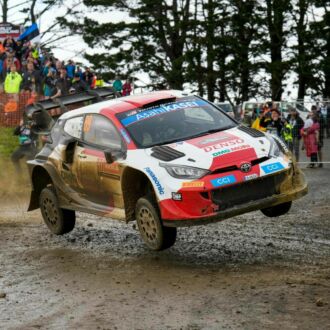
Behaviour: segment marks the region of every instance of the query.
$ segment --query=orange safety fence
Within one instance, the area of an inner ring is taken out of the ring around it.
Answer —
[[[18,125],[23,116],[26,106],[44,98],[44,96],[38,95],[36,93],[28,92],[22,92],[18,94],[11,94],[0,92],[0,126],[10,127],[14,127]]]

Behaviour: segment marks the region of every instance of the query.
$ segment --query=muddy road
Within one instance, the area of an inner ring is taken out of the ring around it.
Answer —
[[[77,225],[72,233],[59,237],[51,234],[43,223],[39,210],[26,214],[28,181],[23,177],[24,185],[17,190],[16,180],[3,182],[1,191],[0,240],[0,329],[281,329],[330,329],[330,164],[322,169],[304,170],[309,182],[310,194],[296,202],[288,215],[274,219],[266,218],[259,212],[254,212],[212,225],[179,229],[178,241],[173,248],[162,252],[151,252],[144,246],[134,225],[121,223],[84,214],[78,214]]]

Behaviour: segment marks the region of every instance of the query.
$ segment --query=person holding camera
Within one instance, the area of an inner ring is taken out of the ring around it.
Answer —
[[[16,127],[14,131],[14,135],[17,135],[19,139],[19,147],[15,150],[11,156],[11,159],[14,165],[15,169],[17,173],[21,173],[20,160],[25,157],[28,160],[33,159],[37,152],[37,135],[34,134],[31,129],[31,122],[24,123],[21,119],[19,126]]]

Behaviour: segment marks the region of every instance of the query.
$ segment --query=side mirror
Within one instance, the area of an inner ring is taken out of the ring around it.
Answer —
[[[63,141],[64,146],[65,145],[66,145],[64,157],[64,162],[68,164],[72,164],[74,160],[74,153],[77,142],[74,138],[70,138]]]
[[[104,151],[105,158],[107,163],[110,164],[114,162],[115,161],[115,157],[113,155],[111,150],[109,149],[108,149]]]

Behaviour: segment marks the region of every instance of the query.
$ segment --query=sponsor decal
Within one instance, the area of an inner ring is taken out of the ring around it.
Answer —
[[[230,149],[232,152],[238,151],[250,148],[252,147],[249,145],[244,145],[240,146],[234,147]]]
[[[226,135],[222,135],[224,136],[220,136],[212,138],[208,138],[197,143],[200,145],[203,145],[211,143],[212,144],[214,142],[223,140],[228,139],[228,136]]]
[[[261,166],[262,170],[267,174],[279,171],[285,168],[284,167],[280,162],[275,162],[277,163],[274,163],[266,165]]]
[[[148,167],[144,168],[144,169],[149,175],[154,182],[160,195],[163,195],[165,193],[164,190],[163,186],[160,183],[158,179],[151,169]]]
[[[233,175],[228,175],[223,177],[214,179],[210,181],[211,183],[214,187],[218,187],[230,184],[237,182],[236,177]]]
[[[234,147],[232,148],[224,149],[220,151],[216,152],[212,154],[213,157],[217,157],[231,152],[234,152],[250,148],[252,147],[249,145],[243,145],[241,146]]]
[[[101,159],[98,159],[97,164],[97,169],[98,173],[112,173],[119,174],[120,172],[120,168],[118,163],[112,163],[110,164],[103,161],[105,160]]]
[[[85,118],[83,129],[83,132],[86,133],[90,131],[93,119],[93,115],[87,115]]]
[[[287,146],[281,139],[276,136],[272,137],[277,141],[275,142],[278,142],[285,152],[286,153],[290,152],[289,151],[289,150]]]
[[[217,157],[222,155],[225,154],[229,153],[232,151],[229,149],[226,149],[219,151],[212,154],[213,157]]]
[[[210,152],[214,150],[217,150],[234,146],[239,144],[244,143],[244,140],[240,138],[237,138],[230,141],[223,142],[219,143],[209,146],[203,148],[205,152]]]
[[[164,113],[175,111],[182,109],[203,106],[208,105],[208,103],[204,101],[200,100],[196,101],[190,101],[178,102],[153,108],[145,109],[145,110],[132,115],[130,115],[120,121],[125,126],[127,126],[136,122],[149,118],[160,115]]]
[[[182,188],[199,188],[204,187],[204,182],[202,181],[194,181],[190,182],[183,182],[182,184]]]
[[[177,192],[172,192],[172,199],[176,201],[182,201],[182,194]]]
[[[128,144],[131,142],[130,137],[129,138],[128,134],[125,129],[121,128],[120,131],[125,140]]]
[[[258,178],[258,174],[250,174],[252,175],[248,175],[244,177],[244,180],[247,181],[252,180]]]

